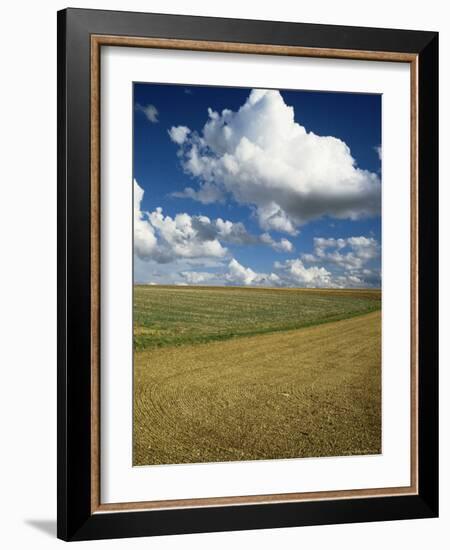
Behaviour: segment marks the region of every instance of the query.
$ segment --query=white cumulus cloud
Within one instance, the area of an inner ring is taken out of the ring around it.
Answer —
[[[158,252],[155,256],[155,260],[164,262],[179,258],[222,257],[226,255],[227,251],[217,239],[204,240],[199,237],[197,232],[193,225],[193,218],[189,215],[185,213],[180,213],[173,217],[168,216],[164,216],[162,208],[158,207],[156,210],[148,214],[148,220],[157,233],[160,244]]]
[[[255,272],[251,268],[242,266],[237,260],[233,258],[228,265],[228,271],[225,276],[226,281],[229,283],[239,285],[241,284],[246,285],[254,285],[271,286],[277,283],[279,278],[275,273],[268,274]]]
[[[370,237],[359,236],[341,239],[317,237],[314,241],[314,253],[304,254],[299,258],[291,258],[284,261],[274,261],[272,272],[257,272],[233,258],[229,262],[225,270],[223,265],[216,266],[215,272],[203,272],[192,269],[181,273],[184,283],[191,284],[292,287],[305,288],[355,288],[380,287],[380,273],[378,264],[370,266],[372,261],[379,257],[380,247],[376,240]]]
[[[348,287],[380,286],[381,278],[378,262],[381,252],[381,248],[377,240],[371,237],[361,236],[355,236],[347,238],[326,238],[318,237],[314,239],[314,253],[302,254],[301,259],[308,264],[321,264],[334,271],[333,281],[337,286]],[[375,260],[378,265],[372,267]]]
[[[312,288],[326,288],[338,286],[333,279],[332,273],[323,267],[317,266],[305,267],[305,266],[301,259],[291,259],[282,264],[278,263],[276,265],[278,269],[281,273],[281,277],[284,283],[284,286],[288,286]]]
[[[281,252],[286,252],[284,253],[292,252],[294,248],[293,244],[286,238],[282,238],[278,241],[274,240],[269,233],[263,233],[260,237],[261,242],[270,246],[275,250]]]
[[[279,277],[276,273],[262,273],[256,272],[252,269],[241,264],[233,257],[229,262],[225,269],[218,272],[203,272],[192,270],[179,273],[183,279],[182,283],[196,285],[200,284],[221,285],[244,286],[276,286],[282,283]]]
[[[349,148],[342,140],[332,136],[320,136],[308,131],[294,120],[294,109],[286,104],[278,90],[253,90],[244,104],[236,111],[225,109],[220,113],[208,109],[208,119],[200,134],[190,131],[186,126],[173,127],[169,132],[174,142],[178,144],[184,170],[199,181],[198,188],[188,187],[180,195],[207,203],[222,199],[228,194],[238,202],[254,208],[261,227],[264,231],[275,230],[295,235],[299,225],[326,215],[333,217],[355,219],[380,213],[380,180],[377,174],[358,168]],[[301,112],[296,116],[301,119]]]
[[[350,237],[346,239],[324,238],[314,238],[314,254],[306,254],[301,257],[308,262],[320,261],[338,265],[348,270],[355,269],[360,269],[370,261],[380,256],[380,247],[377,241],[371,237],[360,236],[356,237]]]
[[[169,135],[173,142],[180,145],[184,143],[187,137],[190,132],[190,129],[185,126],[180,126],[176,127],[172,127],[170,130],[168,130]]]
[[[140,259],[145,260],[152,259],[159,263],[166,263],[179,258],[208,258],[213,257],[220,258],[226,255],[227,251],[216,238],[208,239],[201,238],[194,226],[193,217],[184,213],[179,213],[175,217],[165,216],[161,208],[157,208],[151,212],[145,212],[141,210],[141,204],[144,194],[143,190],[135,180],[134,185],[134,246],[135,252]]]
[[[151,212],[142,211],[142,203],[144,191],[134,179],[134,249],[137,256],[143,261],[153,260],[159,263],[166,263],[182,259],[192,259],[225,258],[229,252],[224,244],[247,245],[251,244],[267,245],[279,252],[289,252],[293,250],[293,244],[286,239],[275,240],[267,233],[256,235],[249,233],[242,222],[233,222],[219,218],[213,220],[206,216],[200,215],[192,216],[186,213],[179,213],[172,217],[164,214],[162,208],[158,207]]]
[[[141,204],[143,197],[144,191],[134,179],[134,248],[137,255],[142,259],[149,259],[155,250],[157,245],[157,240],[153,227],[146,218],[146,214],[141,211]]]

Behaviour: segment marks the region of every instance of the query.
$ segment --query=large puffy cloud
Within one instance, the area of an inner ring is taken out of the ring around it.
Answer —
[[[275,240],[267,233],[258,236],[250,234],[242,222],[233,222],[219,218],[212,220],[206,216],[192,216],[186,213],[178,213],[173,217],[164,215],[162,208],[158,207],[153,212],[144,212],[141,207],[144,192],[135,179],[134,184],[134,247],[136,255],[142,260],[153,260],[159,263],[167,263],[178,259],[223,258],[227,255],[228,250],[222,243],[241,245],[252,244],[262,244],[267,245],[279,252],[290,252],[293,248],[292,243],[286,239]]]
[[[172,139],[180,148],[179,152],[185,171],[200,182],[198,189],[189,187],[177,195],[188,197],[206,203],[222,199],[227,193],[240,203],[254,207],[261,226],[265,230],[275,230],[295,234],[298,226],[312,219],[328,216],[353,219],[378,214],[380,209],[380,183],[378,175],[358,168],[347,145],[340,139],[330,136],[318,136],[294,121],[294,109],[286,104],[278,91],[267,90],[252,90],[245,103],[236,112],[226,109],[219,113],[208,109],[209,117],[200,135],[184,127],[173,127],[169,132]]]

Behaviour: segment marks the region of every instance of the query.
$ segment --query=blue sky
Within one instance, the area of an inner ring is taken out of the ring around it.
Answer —
[[[380,287],[381,234],[381,95],[364,94],[169,85],[135,83],[133,104],[134,120],[134,185],[135,281],[141,283],[313,287]]]

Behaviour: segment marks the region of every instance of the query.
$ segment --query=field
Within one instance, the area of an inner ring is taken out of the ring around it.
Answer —
[[[134,293],[134,444],[133,463],[137,465],[368,454],[381,453],[381,298],[379,290],[322,290],[136,286]]]

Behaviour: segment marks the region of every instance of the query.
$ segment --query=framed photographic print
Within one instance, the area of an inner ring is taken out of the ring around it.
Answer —
[[[426,32],[73,9],[58,12],[58,343],[58,537],[75,540],[432,517],[438,515],[438,330],[437,244],[438,34]]]

